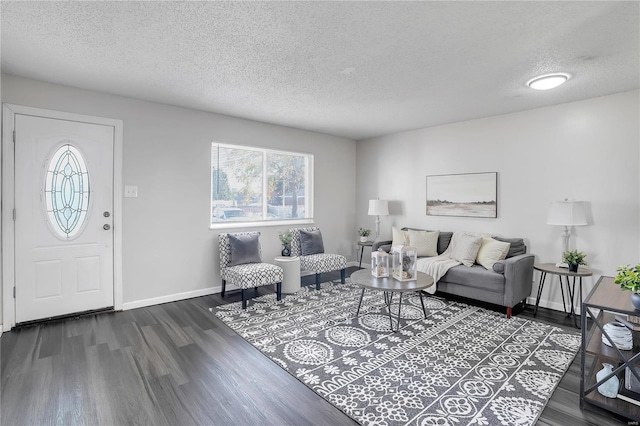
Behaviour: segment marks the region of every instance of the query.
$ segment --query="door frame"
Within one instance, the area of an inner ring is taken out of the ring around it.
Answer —
[[[13,215],[13,210],[15,206],[15,148],[13,138],[15,126],[15,115],[20,114],[92,124],[111,126],[114,128],[113,201],[113,272],[114,310],[122,310],[123,298],[122,265],[122,206],[123,188],[122,184],[123,162],[123,124],[122,120],[113,119],[10,104],[3,104],[2,127],[2,148],[0,157],[2,170],[0,196],[1,201],[2,261],[2,274],[0,278],[2,285],[2,331],[8,331],[16,325],[16,308],[14,294],[15,272],[15,231]]]

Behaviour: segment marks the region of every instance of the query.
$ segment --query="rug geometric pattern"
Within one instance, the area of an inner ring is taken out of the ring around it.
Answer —
[[[581,346],[579,333],[516,317],[508,319],[503,314],[431,296],[424,297],[428,318],[424,318],[418,295],[404,296],[399,330],[392,333],[390,320],[380,292],[366,290],[359,316],[355,316],[361,289],[347,280],[346,284],[324,282],[320,291],[306,287],[277,303],[274,293],[254,299],[246,310],[242,310],[239,302],[215,307],[211,309],[223,322],[280,366],[362,425],[533,425]],[[397,304],[392,304],[392,311],[397,314]],[[393,330],[397,326],[394,315]]]

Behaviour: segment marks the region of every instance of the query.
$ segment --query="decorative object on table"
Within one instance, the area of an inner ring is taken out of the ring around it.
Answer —
[[[618,391],[617,398],[636,405],[640,406],[640,387],[637,379],[629,367],[625,367],[625,377],[621,380],[621,384]],[[640,373],[637,366],[632,368],[638,373]]]
[[[633,345],[633,338],[631,330],[624,325],[619,322],[615,321],[614,322],[610,322],[604,325],[604,330],[609,336],[613,341],[616,347],[622,350],[628,350],[632,349]],[[601,339],[603,343],[609,346],[613,346],[603,332]]]
[[[606,397],[613,398],[617,397],[619,386],[619,380],[617,376],[613,375],[613,376],[603,383],[599,385],[597,389],[599,393]],[[596,375],[596,379],[598,382],[608,375],[613,372],[613,366],[607,363],[603,363],[603,367]]]
[[[371,272],[372,276],[380,278],[389,277],[389,255],[383,249],[378,249],[377,251],[373,251],[371,255]]]
[[[640,380],[636,376],[636,374],[640,375],[640,366],[635,366],[631,367],[625,367],[625,382],[624,384],[626,389],[636,393],[640,393]],[[635,374],[631,371],[634,370]]]
[[[360,241],[363,242],[367,242],[368,240],[368,236],[370,235],[371,231],[368,229],[366,229],[361,227],[358,229],[358,233],[360,236]]]
[[[290,244],[292,239],[292,233],[290,232],[279,232],[279,238],[283,246],[282,253],[281,251],[282,256],[290,256],[291,252]]]
[[[640,288],[640,262],[633,267],[629,265],[622,265],[617,268],[617,274],[614,279],[614,283],[620,286],[622,290],[627,290],[631,291],[631,299],[632,303],[636,309],[640,310]]]
[[[565,226],[562,235],[562,251],[563,253],[569,250],[569,243],[571,232],[569,227],[576,226],[583,226],[588,224],[586,217],[586,211],[584,202],[580,201],[569,201],[566,199],[563,201],[555,201],[550,203],[547,224]]]
[[[587,265],[585,259],[587,255],[583,253],[576,250],[568,250],[563,253],[562,261],[567,264],[570,272],[577,272],[579,265]]]
[[[622,324],[632,331],[640,331],[640,317],[628,315],[615,315],[615,319]]]
[[[481,173],[456,174],[444,175],[434,175],[426,177],[426,214],[433,216],[455,216],[497,218],[497,172]]]
[[[377,240],[379,236],[380,232],[380,215],[384,216],[389,215],[388,202],[389,201],[376,199],[377,200],[369,200],[368,215],[372,216],[376,216],[376,220],[375,222],[376,226],[376,230],[375,239]]]
[[[406,245],[393,246],[391,250],[392,262],[392,277],[400,281],[408,281],[416,279],[417,269],[417,249],[414,247]]]

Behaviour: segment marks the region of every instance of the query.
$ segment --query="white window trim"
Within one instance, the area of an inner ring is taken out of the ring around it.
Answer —
[[[313,176],[314,164],[314,154],[295,151],[290,151],[241,145],[229,144],[212,141],[211,144],[217,144],[222,147],[237,149],[238,148],[278,154],[295,155],[299,155],[306,156],[309,162],[306,172],[306,180],[312,196],[305,198],[306,207],[310,213],[310,217],[297,219],[271,220],[265,220],[241,222],[227,222],[211,223],[211,212],[208,219],[210,225],[209,230],[231,229],[252,228],[259,227],[292,226],[314,224],[314,202],[315,192]],[[267,179],[263,179],[263,194],[266,194]],[[263,163],[266,162],[266,156],[263,156]],[[266,202],[262,208],[266,210]],[[266,164],[264,164],[263,170],[266,170]],[[211,199],[208,205],[211,206]]]

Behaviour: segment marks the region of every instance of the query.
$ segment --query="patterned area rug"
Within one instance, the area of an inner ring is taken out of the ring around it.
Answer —
[[[576,354],[580,344],[580,334],[517,317],[507,319],[503,314],[431,296],[424,297],[428,316],[424,319],[419,297],[404,295],[399,331],[391,332],[389,315],[380,292],[366,290],[359,316],[355,316],[361,289],[347,280],[346,284],[324,283],[321,290],[306,288],[277,302],[274,294],[252,299],[246,311],[241,310],[240,302],[216,307],[211,309],[222,321],[271,359],[326,400],[363,425],[533,425]],[[397,304],[391,307],[397,314]]]

